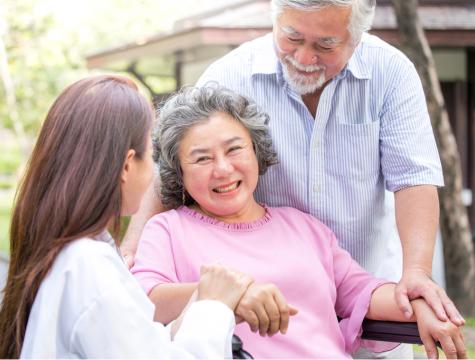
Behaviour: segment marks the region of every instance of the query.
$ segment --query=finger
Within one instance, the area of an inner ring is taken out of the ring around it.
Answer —
[[[459,312],[452,301],[447,295],[445,291],[441,289],[440,291],[439,289],[439,295],[446,313],[448,316],[451,322],[453,322],[455,325],[460,326],[464,325],[465,321],[464,319]]]
[[[457,357],[457,350],[455,345],[454,342],[450,336],[444,336],[439,339],[440,342],[447,359],[456,359]]]
[[[255,333],[256,332],[259,330],[259,321],[257,316],[254,311],[250,310],[245,312],[244,316],[242,315],[241,315],[248,324],[251,331]]]
[[[280,291],[276,291],[274,295],[274,300],[279,310],[280,316],[280,325],[278,330],[276,331],[280,331],[283,334],[285,334],[287,330],[288,326],[290,313],[288,304],[283,296]]]
[[[398,284],[396,288],[395,294],[396,302],[399,308],[407,319],[410,319],[413,314],[413,310],[408,297],[407,293],[407,289],[404,285],[400,284]]]
[[[294,315],[298,314],[299,310],[295,307],[292,305],[288,304],[289,310],[289,315],[292,316],[296,316]]]
[[[464,341],[462,333],[460,333],[460,336],[456,336],[453,338],[454,344],[456,348],[457,356],[458,359],[466,359],[467,357],[467,355]]]
[[[200,276],[205,274],[210,271],[210,266],[206,265],[201,265],[200,270]]]
[[[438,293],[433,289],[425,289],[425,290],[421,292],[421,296],[425,299],[427,303],[432,309],[440,321],[444,321],[444,322],[448,320],[446,313],[441,300]]]
[[[270,337],[271,336],[278,332],[280,328],[281,316],[281,312],[280,314],[279,308],[274,299],[275,298],[272,298],[267,301],[264,304],[265,312],[266,310],[269,320],[269,325],[267,333]]]
[[[438,352],[436,344],[434,340],[430,335],[426,336],[424,336],[421,332],[421,339],[423,343],[426,353],[428,359],[438,359]]]
[[[270,321],[266,311],[265,310],[263,306],[259,306],[254,309],[255,314],[257,315],[258,321],[259,334],[264,337],[267,332],[268,332],[269,326]]]

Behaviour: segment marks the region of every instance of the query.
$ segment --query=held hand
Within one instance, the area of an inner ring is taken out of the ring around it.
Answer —
[[[241,298],[249,286],[253,281],[252,277],[234,270],[229,269],[219,264],[203,265],[200,271],[201,274],[198,286],[198,300],[207,299],[221,301],[233,311],[234,311]]]
[[[413,301],[413,305],[417,320],[418,329],[426,351],[428,358],[433,359],[438,359],[438,353],[436,345],[436,341],[439,341],[445,354],[448,359],[466,359],[467,357],[463,336],[461,329],[450,321],[442,321],[437,318],[432,310],[426,302],[422,299]]]
[[[453,323],[459,326],[463,325],[465,321],[458,311],[453,303],[448,297],[445,291],[434,282],[430,278],[423,270],[407,270],[403,275],[396,287],[396,301],[400,309],[408,319],[412,316],[413,312],[410,301],[422,297],[433,310],[441,322],[449,319]]]
[[[283,335],[286,333],[289,322],[289,317],[297,314],[298,310],[288,304],[278,288],[272,284],[251,284],[237,306],[235,313],[237,317],[237,322],[246,321],[249,325],[251,331],[255,332],[259,330],[259,334],[263,336],[267,335],[271,336],[280,331]]]

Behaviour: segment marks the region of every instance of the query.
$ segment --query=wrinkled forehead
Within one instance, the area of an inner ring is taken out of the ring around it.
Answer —
[[[323,9],[312,11],[303,11],[290,8],[285,8],[283,12],[279,15],[273,25],[274,33],[280,34],[285,36],[289,36],[307,39],[330,45],[340,42],[348,37],[349,33],[349,28],[351,13],[351,9],[346,7],[341,7],[331,6]]]

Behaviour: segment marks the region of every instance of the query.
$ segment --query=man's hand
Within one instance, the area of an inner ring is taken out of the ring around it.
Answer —
[[[403,275],[396,287],[396,291],[395,295],[398,306],[408,320],[413,314],[413,309],[409,301],[422,297],[432,309],[440,321],[446,321],[449,319],[454,324],[458,326],[464,325],[465,321],[456,308],[454,304],[449,298],[444,290],[439,286],[422,270],[414,269],[410,270],[405,270]]]
[[[440,344],[447,358],[448,359],[463,359],[467,358],[463,335],[460,328],[450,321],[441,321],[435,316],[433,311],[423,299],[414,300],[413,302],[414,309],[416,316],[419,332],[425,348],[428,358],[433,359],[438,359],[438,353],[436,345],[437,340]]]
[[[289,317],[297,314],[298,310],[287,303],[280,291],[274,284],[251,284],[244,294],[235,311],[237,322],[246,321],[249,325],[251,331],[255,332],[259,331],[261,336],[267,335],[271,336],[280,331],[283,335],[286,333],[289,322]]]

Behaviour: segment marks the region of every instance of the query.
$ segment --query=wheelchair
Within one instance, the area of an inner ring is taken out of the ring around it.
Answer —
[[[404,322],[382,321],[364,319],[362,326],[362,339],[369,340],[376,340],[390,342],[417,344],[422,344],[416,322]],[[244,349],[242,341],[234,334],[232,341],[232,349],[233,359],[253,359],[252,355]]]

